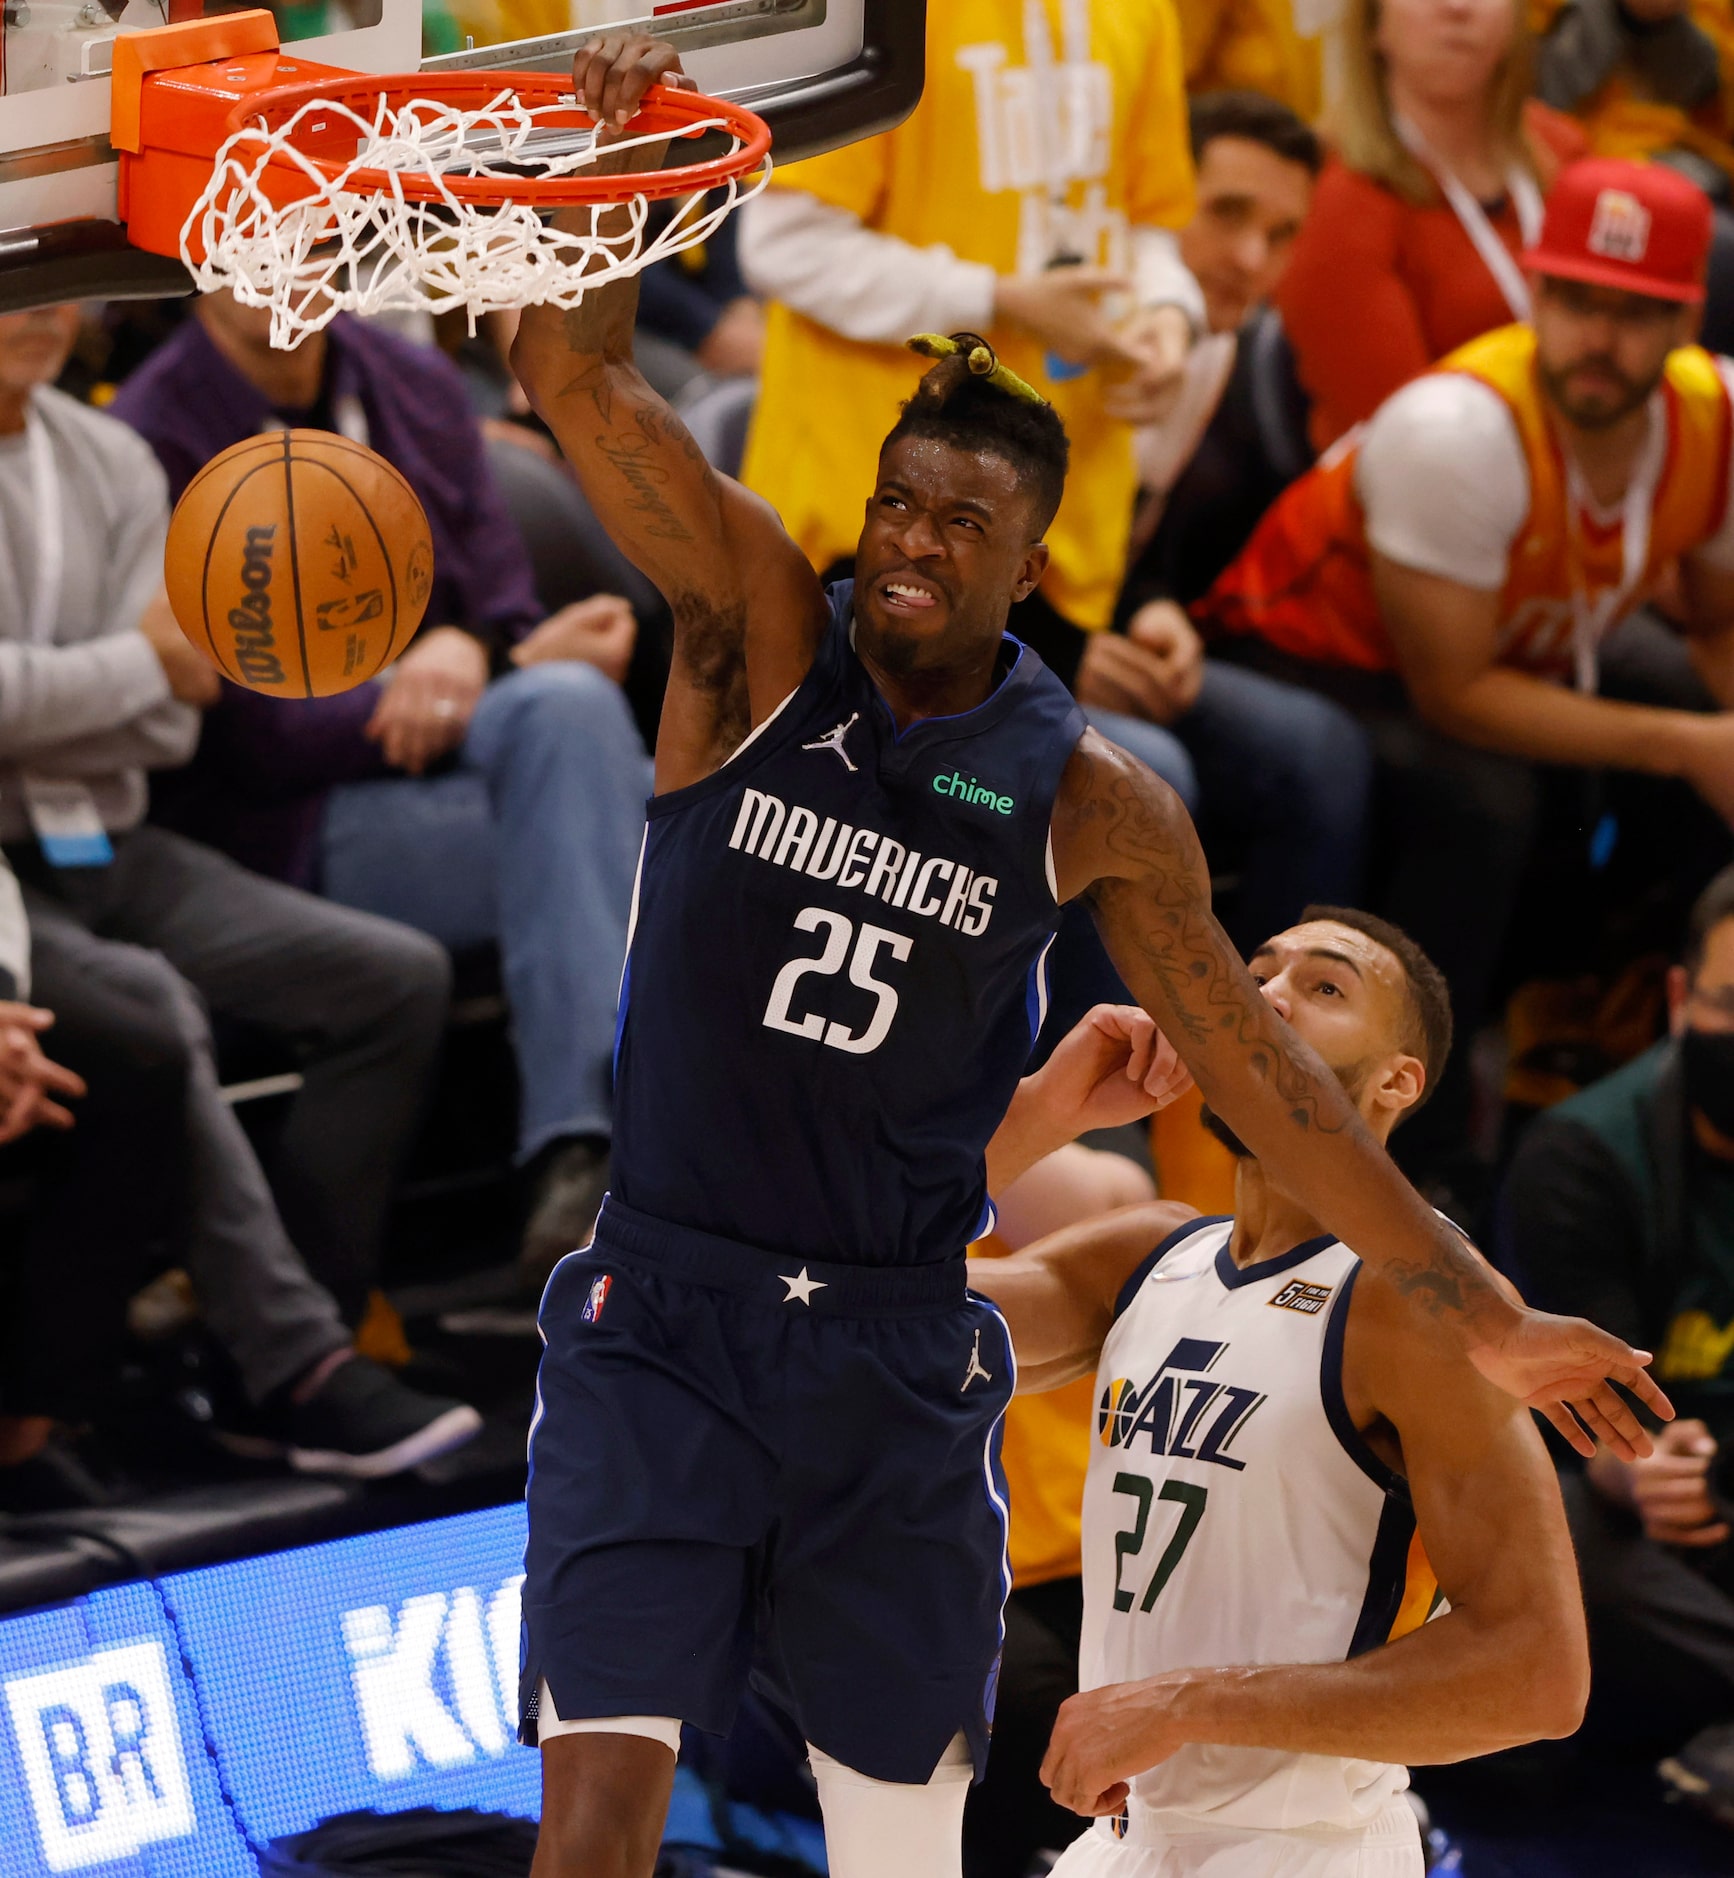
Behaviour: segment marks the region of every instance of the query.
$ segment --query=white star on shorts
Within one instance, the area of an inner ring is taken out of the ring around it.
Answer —
[[[804,1264],[798,1275],[777,1275],[787,1288],[786,1302],[799,1301],[810,1307],[813,1292],[827,1287],[826,1282],[813,1280],[809,1277],[807,1268]]]

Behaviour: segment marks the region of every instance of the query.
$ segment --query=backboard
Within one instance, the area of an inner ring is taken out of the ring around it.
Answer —
[[[746,104],[771,122],[776,159],[787,161],[890,128],[912,109],[923,88],[926,0],[234,0],[234,4],[271,4],[283,45],[310,59],[374,73],[445,69],[558,70],[585,39],[629,23],[675,41],[699,89]],[[0,312],[72,298],[158,297],[190,290],[181,264],[129,248],[116,217],[118,160],[108,141],[112,42],[117,33],[233,11],[223,0],[0,0]]]

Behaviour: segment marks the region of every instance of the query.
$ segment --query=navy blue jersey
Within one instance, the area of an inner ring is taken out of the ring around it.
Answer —
[[[911,1265],[954,1257],[986,1220],[984,1149],[1007,1107],[1045,1009],[1044,956],[1060,917],[1050,876],[1049,827],[1058,782],[1085,726],[1077,704],[1033,652],[1007,636],[995,691],[972,712],[917,723],[902,734],[850,644],[852,582],[830,589],[831,618],[805,682],[715,775],[651,801],[626,974],[617,1054],[613,1192],[638,1212],[781,1253],[844,1264]]]

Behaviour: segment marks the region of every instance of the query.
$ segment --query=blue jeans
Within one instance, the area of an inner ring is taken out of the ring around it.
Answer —
[[[1196,705],[1172,729],[1192,759],[1198,782],[1201,830],[1212,861],[1221,861],[1217,843],[1238,868],[1238,887],[1224,921],[1243,955],[1296,921],[1308,903],[1354,905],[1362,890],[1374,758],[1368,734],[1347,710],[1318,694],[1250,670],[1210,659]]]
[[[522,1089],[518,1158],[525,1161],[557,1137],[611,1134],[611,1057],[633,884],[651,780],[650,764],[620,688],[590,665],[551,661],[511,673],[487,687],[452,772],[429,777],[398,777],[347,785],[332,791],[322,830],[322,887],[326,897],[418,927],[455,951],[498,942]]]

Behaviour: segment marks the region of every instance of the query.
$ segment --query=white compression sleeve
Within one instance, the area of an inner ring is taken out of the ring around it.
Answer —
[[[963,1813],[974,1771],[968,1746],[961,1733],[952,1743],[926,1785],[883,1782],[858,1773],[809,1746],[809,1755],[823,1811],[830,1878],[955,1878],[960,1878]]]
[[[682,1724],[677,1718],[634,1716],[570,1720],[559,1718],[548,1683],[544,1679],[540,1685],[537,1728],[538,1742],[543,1743],[563,1735],[584,1734],[617,1734],[641,1737],[660,1742],[678,1757]]]

